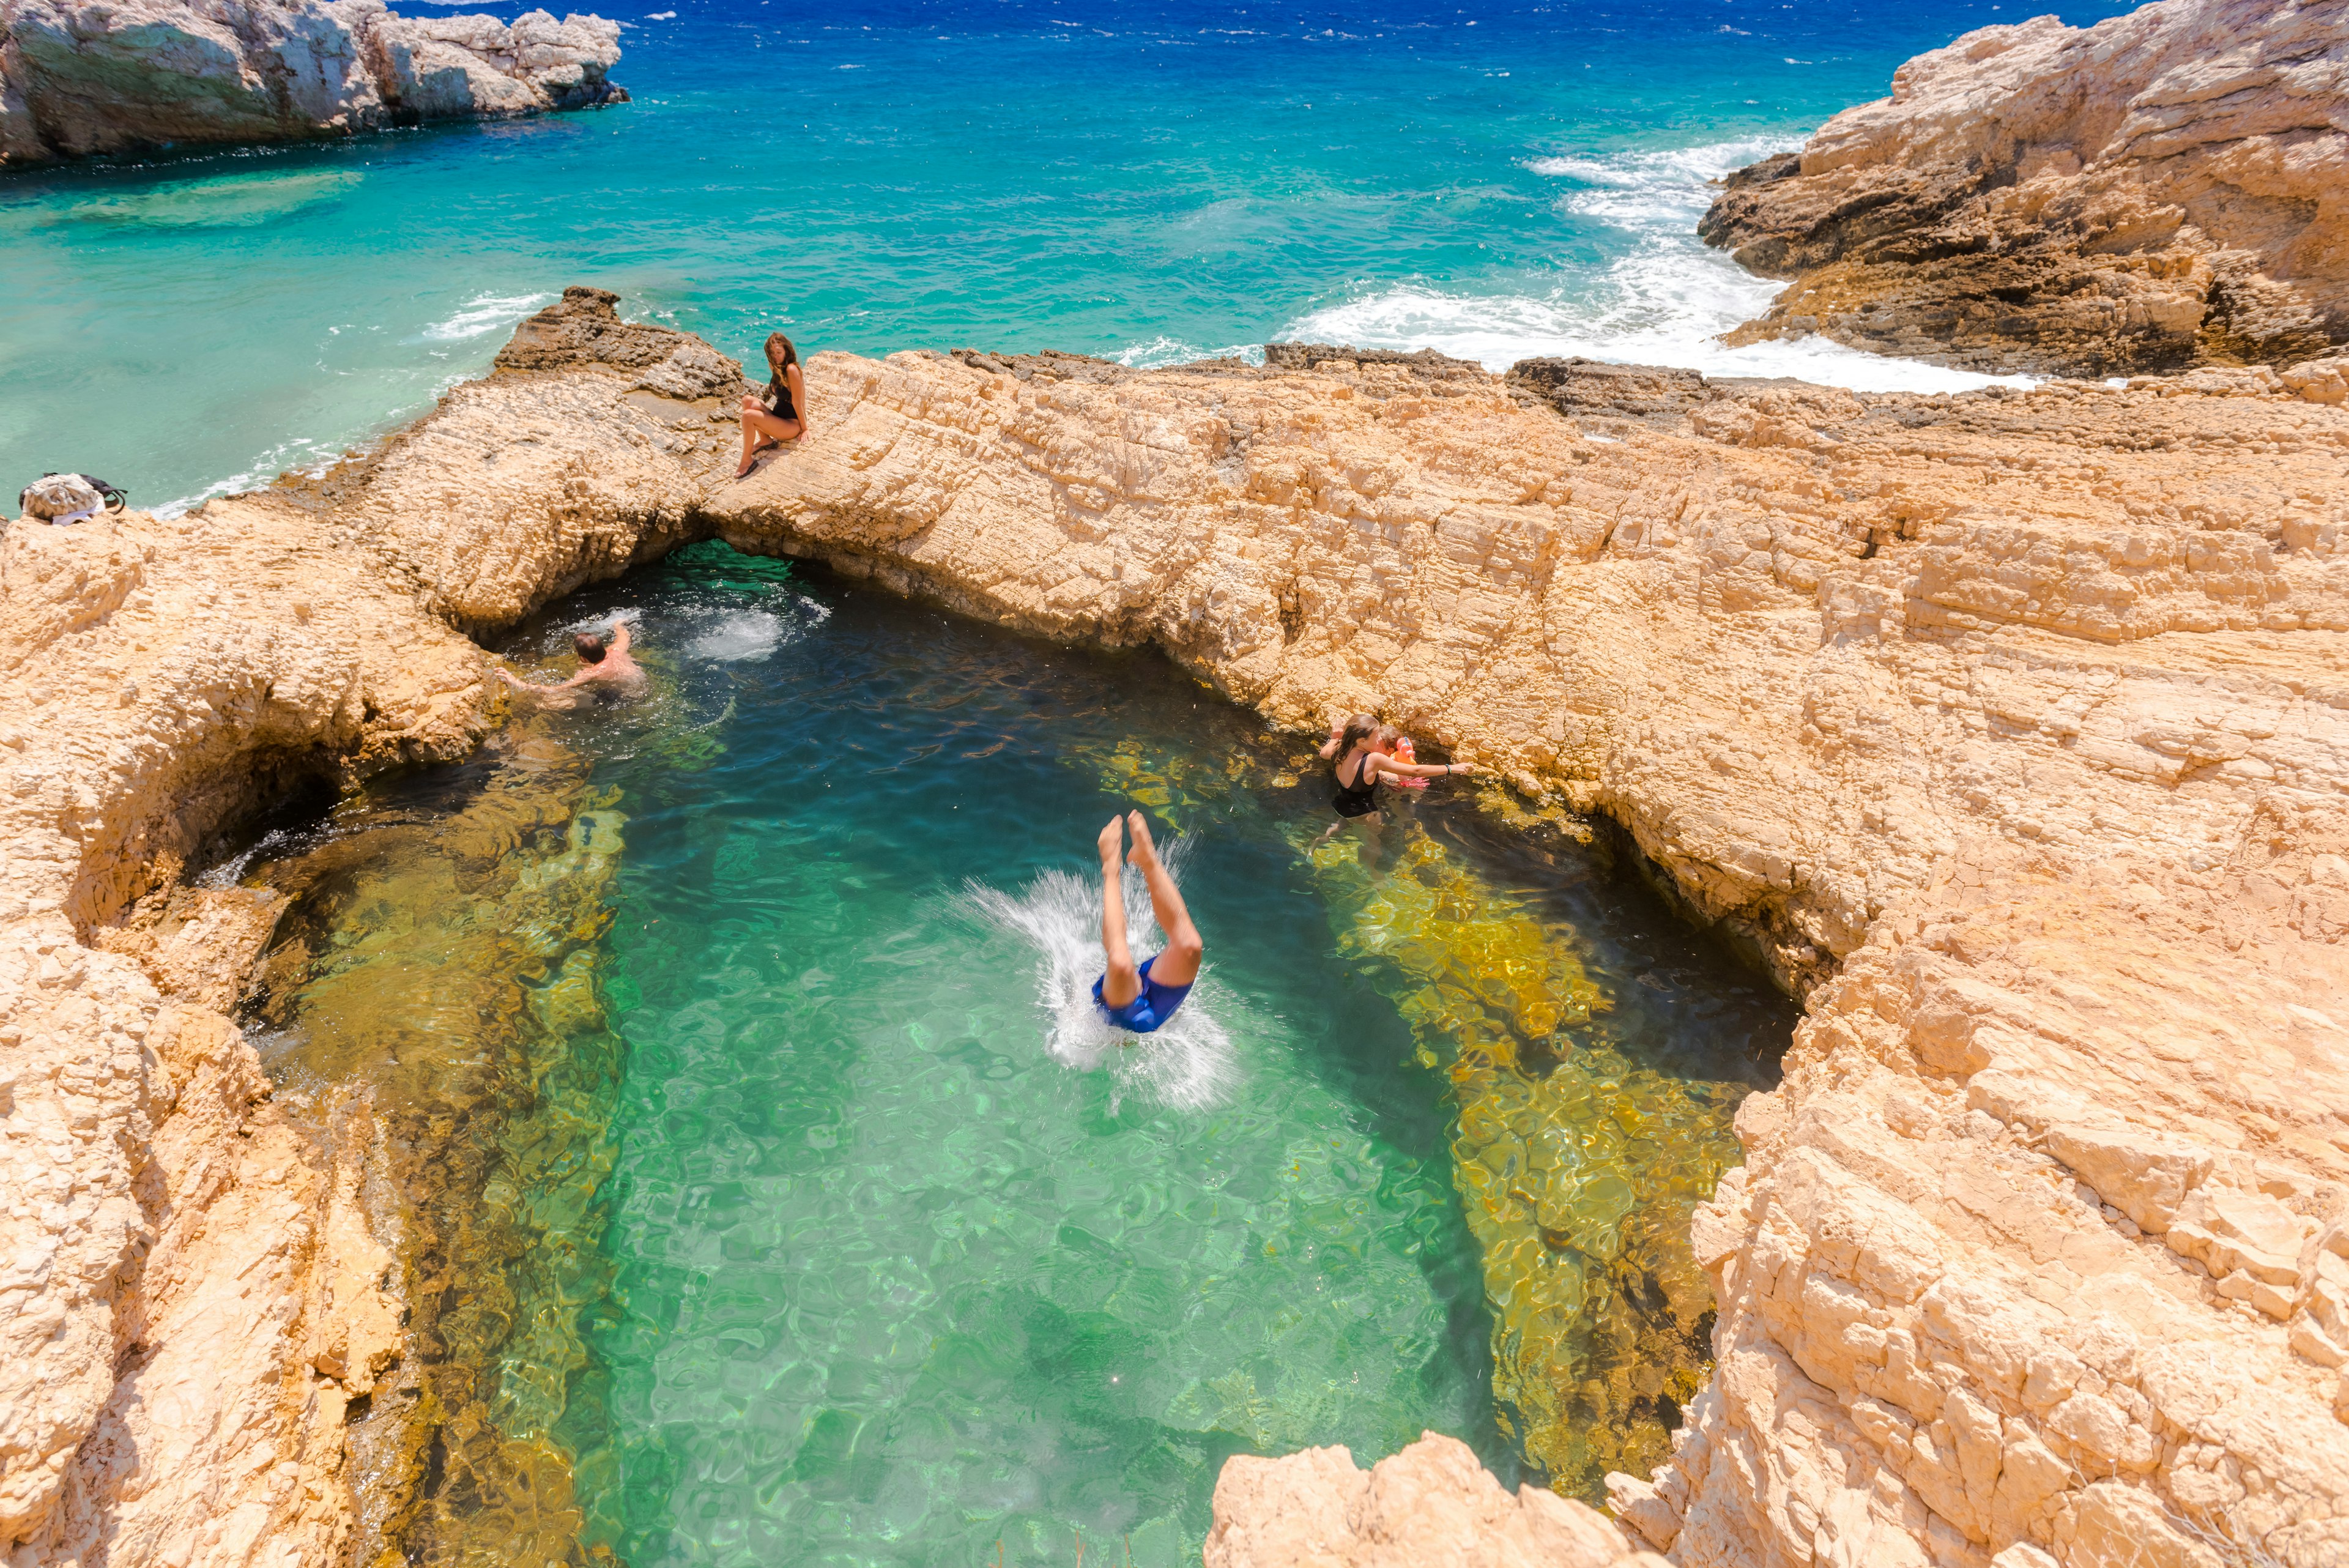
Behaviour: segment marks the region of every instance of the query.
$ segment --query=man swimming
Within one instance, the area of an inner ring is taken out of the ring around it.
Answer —
[[[1113,1025],[1134,1034],[1150,1033],[1164,1025],[1185,999],[1200,971],[1204,945],[1174,881],[1158,857],[1142,812],[1135,810],[1123,822],[1112,817],[1098,837],[1103,879],[1102,943],[1108,961],[1105,972],[1092,990],[1098,1007]],[[1136,967],[1129,951],[1121,867],[1121,827],[1130,826],[1133,842],[1128,860],[1144,876],[1157,922],[1165,938],[1165,948]]]
[[[626,700],[640,694],[646,680],[643,670],[630,656],[631,631],[627,620],[616,620],[610,633],[581,632],[574,636],[574,648],[581,661],[581,669],[567,680],[545,686],[520,680],[500,666],[498,674],[515,691],[530,694],[551,706],[575,707],[594,699]]]

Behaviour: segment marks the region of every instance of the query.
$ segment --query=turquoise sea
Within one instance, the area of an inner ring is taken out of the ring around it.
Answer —
[[[1694,242],[1707,177],[1795,141],[1838,108],[1882,94],[1898,62],[1969,28],[2032,13],[1974,0],[1713,0],[1381,6],[960,0],[808,8],[780,0],[641,0],[621,12],[629,106],[524,123],[417,130],[315,147],[168,156],[0,179],[0,480],[12,492],[45,469],[88,470],[129,488],[136,504],[181,503],[320,461],[418,414],[451,381],[481,371],[519,317],[575,281],[619,289],[627,312],[698,331],[739,356],[780,325],[809,348],[1055,348],[1155,364],[1289,337],[1444,348],[1500,366],[1534,352],[1573,352],[1884,386],[1959,386],[1971,379],[1810,346],[1724,353],[1708,337],[1754,313],[1772,291]],[[2064,14],[2085,22],[2126,9],[2103,0]]]

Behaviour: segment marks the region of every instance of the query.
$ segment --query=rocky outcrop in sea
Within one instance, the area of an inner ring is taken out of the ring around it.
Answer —
[[[1455,361],[1298,345],[1271,362],[1138,370],[1071,355],[815,354],[805,370],[816,433],[735,483],[737,367],[695,337],[621,322],[603,292],[578,288],[523,327],[496,369],[363,461],[190,514],[8,530],[0,647],[0,1050],[11,1085],[0,1234],[13,1309],[0,1320],[0,1533],[20,1563],[164,1559],[172,1542],[212,1542],[188,1562],[327,1561],[357,1541],[368,1489],[417,1484],[355,1456],[346,1413],[411,1379],[418,1329],[353,1193],[370,1138],[307,1152],[229,1013],[270,919],[243,890],[187,886],[188,857],[295,771],[367,772],[469,754],[496,710],[478,634],[698,537],[807,558],[996,622],[1075,643],[1156,648],[1283,726],[1370,706],[1497,774],[1494,810],[1601,815],[1621,824],[1689,914],[1745,947],[1806,1005],[1781,1086],[1738,1111],[1744,1159],[1699,1212],[1684,1261],[1714,1293],[1716,1366],[1658,1469],[1611,1479],[1617,1517],[1681,1564],[1840,1563],[2014,1568],[2267,1556],[2308,1568],[2338,1555],[2349,1502],[2349,361],[1931,398],[1539,365],[1506,379]],[[1453,1563],[1570,1538],[1591,1562],[1619,1552],[1596,1515],[1508,1495],[1441,1444],[1364,1477],[1335,1451],[1226,1475],[1220,1562]],[[1504,1347],[1495,1388],[1545,1464],[1646,1470],[1660,1456],[1609,1451],[1636,1390],[1582,1376],[1570,1304],[1547,1293],[1552,1248],[1588,1252],[1623,1216],[1583,1214],[1526,1179],[1468,1192]],[[1477,1168],[1538,1168],[1499,1118],[1462,1146]],[[1459,1524],[1439,1543],[1411,1533],[1432,1512]]]
[[[1754,272],[1794,280],[1764,317],[1730,336],[1732,344],[1814,332],[1860,348],[1992,371],[2109,376],[2218,364],[2291,364],[2349,342],[2349,18],[2337,0],[2163,0],[2083,30],[2049,16],[1973,31],[1899,67],[1890,98],[1848,109],[1827,122],[1799,152],[1781,153],[1733,175],[1700,230]]]
[[[618,24],[598,16],[530,11],[508,25],[488,16],[411,16],[392,13],[378,0],[10,0],[0,11],[0,166],[14,167],[159,147],[305,140],[441,120],[502,119],[626,101],[627,95],[606,75],[620,57]]]

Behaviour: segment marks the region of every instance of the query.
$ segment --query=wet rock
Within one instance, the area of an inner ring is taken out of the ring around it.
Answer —
[[[952,358],[970,368],[1009,377],[1024,384],[1040,379],[1045,385],[1065,380],[1098,384],[1114,384],[1135,373],[1114,361],[1051,350],[1031,353],[1000,355],[968,348],[953,350]]]
[[[1686,410],[1707,400],[1706,378],[1690,369],[1614,364],[1580,358],[1543,358],[1518,361],[1507,373],[1509,380],[1535,391],[1568,417],[1633,420],[1680,429]]]
[[[1269,342],[1264,348],[1266,369],[1281,371],[1309,371],[1325,365],[1346,368],[1374,366],[1404,369],[1434,378],[1470,376],[1481,379],[1486,374],[1478,363],[1448,356],[1432,348],[1407,351],[1290,342]]]
[[[524,320],[493,362],[497,370],[539,372],[602,368],[632,373],[634,386],[683,400],[739,395],[748,389],[738,364],[718,354],[698,337],[657,326],[623,321],[615,311],[619,296],[608,290],[574,285],[559,299]]]

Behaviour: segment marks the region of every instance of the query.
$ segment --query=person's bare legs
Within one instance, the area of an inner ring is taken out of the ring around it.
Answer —
[[[1330,840],[1348,828],[1359,825],[1364,827],[1372,844],[1377,842],[1383,821],[1383,813],[1372,812],[1358,817],[1338,817],[1314,844],[1316,847]]]
[[[1133,842],[1127,859],[1144,876],[1151,895],[1154,915],[1165,940],[1165,947],[1152,963],[1152,980],[1172,987],[1194,983],[1201,967],[1204,945],[1174,881],[1158,857],[1143,814],[1137,810],[1130,813],[1127,823]]]
[[[1107,961],[1102,990],[1102,1002],[1112,1009],[1131,1003],[1142,993],[1142,981],[1128,945],[1126,917],[1123,894],[1121,819],[1112,817],[1098,836],[1103,882],[1102,943]]]
[[[744,478],[750,471],[755,454],[762,445],[795,440],[804,430],[800,421],[781,419],[759,407],[755,399],[744,398],[740,415],[740,425],[743,441],[742,452],[736,477]]]

